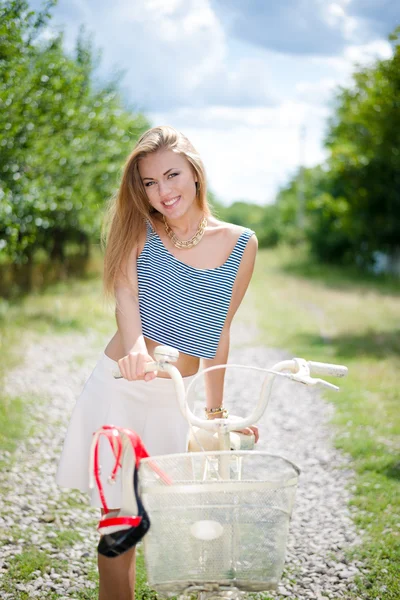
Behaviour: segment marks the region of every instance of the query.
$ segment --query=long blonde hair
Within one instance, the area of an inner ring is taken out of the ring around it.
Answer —
[[[102,228],[102,246],[105,251],[104,258],[103,285],[104,293],[106,298],[114,298],[116,281],[122,280],[129,285],[129,275],[127,271],[127,261],[132,251],[144,234],[147,220],[154,224],[154,217],[156,212],[149,203],[144,185],[139,174],[139,161],[148,155],[159,150],[171,150],[186,157],[197,177],[196,196],[199,206],[206,216],[210,214],[210,210],[207,199],[206,179],[204,166],[198,153],[188,139],[180,132],[169,126],[159,126],[146,131],[140,138],[125,164],[119,189],[115,195],[108,202]]]

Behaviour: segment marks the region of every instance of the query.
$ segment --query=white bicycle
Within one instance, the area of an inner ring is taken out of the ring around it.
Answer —
[[[172,348],[161,346],[155,350],[155,362],[147,365],[147,371],[157,370],[167,372],[174,382],[180,410],[190,424],[192,431],[190,452],[144,458],[140,462],[139,477],[142,500],[151,522],[150,529],[143,539],[145,559],[149,584],[161,596],[200,594],[201,600],[216,597],[238,598],[245,592],[258,592],[276,589],[284,567],[287,536],[300,471],[296,465],[283,457],[252,449],[255,436],[242,435],[235,432],[258,422],[266,409],[275,376],[284,377],[309,386],[321,386],[338,391],[338,387],[312,375],[344,377],[347,373],[347,367],[308,361],[297,358],[280,362],[269,369],[230,364],[211,368],[255,370],[264,374],[259,400],[251,413],[244,418],[232,417],[208,420],[197,417],[189,408],[187,400],[192,392],[196,381],[205,371],[198,373],[186,391],[179,371],[172,363],[177,360],[179,353]],[[125,504],[132,503],[132,491]]]

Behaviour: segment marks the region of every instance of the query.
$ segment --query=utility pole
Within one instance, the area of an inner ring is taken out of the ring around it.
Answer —
[[[300,229],[304,229],[305,197],[304,191],[305,186],[304,177],[304,163],[305,147],[306,127],[304,123],[300,126],[299,135],[299,172],[297,186],[297,224]]]

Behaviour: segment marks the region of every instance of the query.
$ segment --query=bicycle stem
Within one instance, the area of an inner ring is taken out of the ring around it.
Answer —
[[[288,360],[276,364],[273,369],[274,373],[267,372],[266,376],[263,383],[259,399],[255,408],[248,417],[237,419],[217,419],[207,420],[200,418],[193,414],[186,401],[186,394],[185,389],[181,375],[177,368],[168,362],[158,363],[158,369],[167,372],[170,376],[174,383],[177,395],[179,408],[183,416],[190,421],[191,424],[209,431],[218,431],[221,443],[223,436],[231,431],[243,429],[254,424],[261,419],[266,409],[274,378],[279,373],[283,371],[293,371],[297,368],[294,360]],[[234,367],[237,365],[223,365],[226,367]],[[209,369],[222,368],[220,366]]]
[[[299,358],[278,362],[271,370],[257,367],[243,367],[243,365],[229,364],[213,366],[195,375],[186,392],[181,374],[177,368],[171,363],[176,361],[179,355],[178,350],[165,346],[158,346],[155,352],[155,361],[146,364],[145,371],[149,372],[158,370],[168,373],[174,383],[180,411],[186,420],[204,430],[218,432],[220,447],[227,447],[230,431],[239,431],[258,422],[266,410],[271,391],[274,378],[279,375],[307,385],[322,384],[331,389],[339,390],[336,386],[320,379],[312,379],[312,374],[328,375],[342,377],[347,374],[347,367],[340,365],[321,363],[309,361]],[[262,386],[260,395],[256,406],[249,416],[242,418],[214,419],[208,420],[195,416],[189,407],[186,398],[196,378],[203,374],[221,368],[245,368],[266,373]],[[120,373],[113,376],[119,378]]]

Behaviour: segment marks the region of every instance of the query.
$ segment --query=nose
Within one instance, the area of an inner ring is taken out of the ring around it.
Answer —
[[[164,197],[168,198],[168,196],[170,193],[171,186],[169,181],[159,181],[158,184],[158,188],[159,196],[161,200],[165,198]]]

